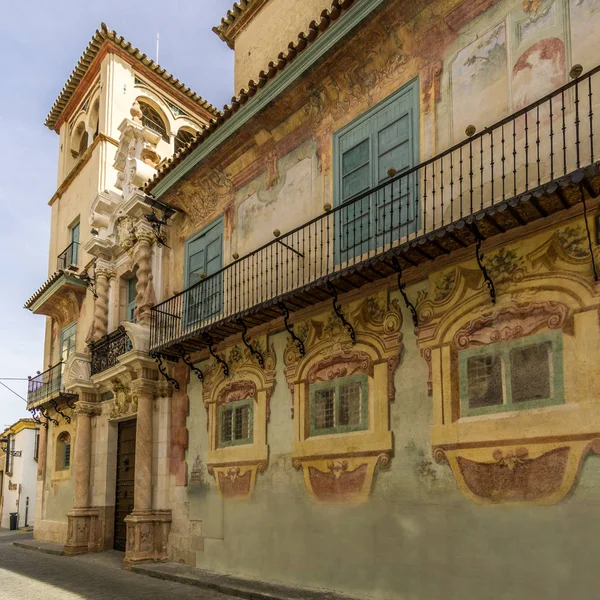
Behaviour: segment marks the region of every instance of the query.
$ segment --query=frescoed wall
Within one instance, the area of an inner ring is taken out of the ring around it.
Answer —
[[[257,360],[238,339],[218,348],[219,355],[235,368],[228,379],[214,360],[198,363],[207,378],[203,384],[192,373],[187,384],[187,486],[178,487],[178,514],[171,529],[171,556],[202,568],[303,585],[311,585],[379,599],[506,598],[513,600],[594,596],[596,586],[589,574],[599,532],[595,517],[600,481],[597,363],[600,291],[593,279],[582,217],[569,215],[570,219],[484,248],[485,264],[497,287],[498,302],[493,306],[471,249],[415,274],[405,290],[418,307],[420,323],[416,331],[394,278],[339,297],[343,313],[356,332],[356,345],[327,300],[292,316],[294,330],[305,351],[303,355],[278,318],[248,336],[270,359],[262,381],[256,376]],[[222,214],[225,219],[224,265],[271,240],[275,229],[285,232],[335,205],[333,135],[416,77],[419,91],[419,152],[422,160],[464,139],[468,124],[480,130],[567,82],[573,64],[594,68],[600,45],[592,35],[580,36],[596,18],[595,3],[575,0],[530,1],[442,0],[422,3],[389,2],[309,74],[208,157],[164,199],[184,211],[173,230],[165,296],[183,289],[183,249],[185,240]],[[538,378],[530,396],[520,365],[533,365]],[[233,384],[230,400],[220,397],[212,377]],[[239,438],[233,433],[239,413]],[[249,422],[258,437],[249,438]]]

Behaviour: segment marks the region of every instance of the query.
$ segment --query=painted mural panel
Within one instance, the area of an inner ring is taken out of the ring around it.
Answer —
[[[598,32],[600,25],[600,0],[571,0],[569,8],[570,12],[571,38],[571,51],[574,64],[579,63],[583,65],[585,70],[595,67],[598,62],[598,56],[597,52],[598,42]]]
[[[453,115],[453,128],[455,141],[463,138],[465,129],[469,125],[483,126],[489,122],[490,113],[501,115],[508,111],[508,86],[506,44],[506,23],[500,23],[459,52],[451,68],[451,76]],[[479,101],[483,95],[494,99],[492,107]]]

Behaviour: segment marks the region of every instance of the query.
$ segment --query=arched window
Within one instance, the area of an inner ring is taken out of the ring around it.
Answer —
[[[188,145],[196,136],[197,132],[187,128],[183,127],[179,129],[175,138],[175,152],[177,153]]]
[[[170,141],[164,119],[162,117],[158,111],[142,100],[138,99],[139,106],[142,113],[142,125],[150,129],[160,135],[166,142]]]
[[[95,139],[99,132],[99,107],[100,101],[98,97],[94,103],[91,110],[90,114],[89,123],[89,130],[93,132],[93,139]]]
[[[67,432],[63,432],[57,437],[56,450],[56,470],[65,470],[70,468],[71,454],[71,435]]]
[[[88,134],[86,130],[84,122],[82,120],[77,126],[74,133],[72,138],[71,149],[71,155],[75,158],[81,158],[85,152],[88,146]]]

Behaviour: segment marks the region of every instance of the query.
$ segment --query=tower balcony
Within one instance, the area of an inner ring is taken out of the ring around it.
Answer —
[[[88,285],[88,281],[84,275],[78,273],[78,265],[80,252],[79,243],[73,242],[57,256],[57,270],[35,293],[25,304],[25,308],[30,310],[35,314],[50,316],[61,322],[72,320],[78,313],[86,293]]]
[[[480,132],[469,126],[466,140],[404,172],[388,171],[388,180],[282,235],[276,230],[274,240],[152,308],[150,350],[157,355],[175,358],[212,346],[230,336],[283,316],[286,324],[289,313],[326,300],[336,300],[338,295],[367,286],[378,280],[418,268],[461,250],[473,253],[492,292],[494,287],[481,262],[480,245],[489,239],[577,207],[587,212],[586,200],[597,197],[600,190],[600,117],[600,66]]]

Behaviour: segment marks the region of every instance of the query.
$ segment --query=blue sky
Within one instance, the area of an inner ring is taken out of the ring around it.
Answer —
[[[43,125],[45,117],[101,21],[151,57],[155,58],[156,34],[160,34],[160,65],[218,108],[229,102],[233,93],[233,53],[211,30],[232,5],[234,0],[196,0],[161,2],[154,0],[103,0],[97,3],[60,0],[19,2],[0,0],[0,70],[2,77],[0,100],[0,130],[2,134],[0,149],[0,206],[2,210],[0,245],[0,377],[26,377],[42,369],[45,317],[34,315],[23,308],[23,303],[47,280],[50,208],[46,204],[55,191],[58,148],[58,136]],[[24,402],[0,385],[0,428],[28,415]],[[27,381],[3,381],[26,398]]]

